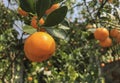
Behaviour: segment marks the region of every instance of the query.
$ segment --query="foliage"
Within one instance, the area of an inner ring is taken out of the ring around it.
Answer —
[[[119,17],[120,12],[119,7],[119,0],[113,0],[113,2],[109,3],[108,0],[101,0],[104,2],[99,2],[99,0],[84,0],[76,2],[76,0],[69,0],[65,1],[61,0],[26,0],[25,3],[21,0],[20,4],[21,8],[29,12],[29,16],[27,17],[20,16],[16,11],[11,10],[7,8],[2,4],[0,4],[0,14],[1,12],[0,19],[0,62],[1,60],[0,67],[0,78],[2,83],[9,83],[7,82],[16,83],[16,82],[21,83],[56,83],[106,83],[104,82],[109,83],[109,79],[105,80],[106,78],[110,78],[110,75],[113,82],[116,75],[116,74],[112,75],[103,72],[111,71],[110,72],[117,70],[115,71],[118,73],[116,78],[118,82],[119,83],[119,64],[120,58],[119,54],[120,54],[119,48],[120,44],[115,42],[117,41],[114,38],[110,37],[112,40],[113,44],[111,47],[107,48],[103,48],[99,45],[99,41],[95,39],[93,34],[97,27],[104,27],[108,30],[110,31],[111,29],[115,28],[119,30],[120,26],[119,24],[120,20],[120,15]],[[19,40],[17,37],[19,35],[15,29],[13,29],[13,25],[15,20],[19,20],[24,21],[25,25],[25,26],[22,27],[23,31],[23,35],[27,34],[31,34],[36,31],[30,24],[30,19],[35,15],[36,15],[40,18],[42,17],[46,18],[46,24],[52,24],[49,26],[44,26],[44,27],[48,33],[49,33],[53,36],[56,41],[57,47],[55,54],[52,57],[45,61],[40,63],[31,62],[26,58],[24,53],[23,50],[24,41],[25,39],[21,37]],[[57,2],[61,3],[61,7],[47,16],[43,15],[45,11],[46,10],[50,7],[50,5]],[[75,15],[73,13],[75,9],[80,9],[78,12],[78,17],[74,18],[76,19],[71,20],[70,17]],[[43,2],[43,4],[48,3],[47,7],[46,5],[41,6],[37,2],[38,8],[35,6],[36,2],[34,1]],[[105,63],[105,67],[101,67],[100,63]],[[62,11],[65,11],[62,15],[58,14]],[[107,65],[115,63],[111,66],[110,65],[110,69]],[[70,14],[66,16],[65,18],[65,16],[67,12]],[[92,25],[89,29],[87,25]],[[29,80],[30,76],[33,80]],[[68,9],[67,11],[67,7],[63,5],[67,5]],[[116,64],[115,69],[113,66]],[[43,10],[43,6],[46,8],[44,9]],[[42,9],[39,11],[38,10],[38,9]],[[41,11],[43,12],[41,14],[40,11]],[[18,3],[17,1],[16,4]],[[58,19],[60,18],[61,20]]]

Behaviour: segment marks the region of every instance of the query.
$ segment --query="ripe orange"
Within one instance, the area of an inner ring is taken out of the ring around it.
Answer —
[[[101,63],[100,65],[101,67],[105,67],[105,63]]]
[[[109,35],[109,31],[105,28],[97,28],[95,32],[94,31],[94,35],[95,39],[102,41],[104,41]]]
[[[101,47],[110,47],[112,45],[112,41],[109,37],[107,38],[103,41],[100,41],[99,43]]]
[[[28,16],[28,13],[20,8],[18,8],[18,13],[22,16]]]
[[[26,78],[29,80],[27,81],[32,81],[34,79],[31,77]]]
[[[116,38],[117,43],[120,43],[120,34],[119,32]]]
[[[47,10],[46,10],[45,14],[48,15],[49,14],[60,7],[61,6],[57,3],[58,4],[54,4]]]
[[[111,29],[113,30],[110,30],[110,36],[116,38],[119,33],[119,30],[115,29]]]
[[[37,21],[37,16],[33,16],[31,22],[32,27],[37,29],[38,28]],[[44,19],[42,17],[39,21],[39,24],[42,25],[44,24]]]
[[[48,33],[44,32],[36,32],[34,33],[25,40],[24,49],[25,54],[28,59],[34,62],[41,62],[48,59],[50,57],[51,57],[54,52],[55,52],[56,46],[55,42],[52,36],[51,37]]]
[[[107,63],[111,63],[112,61],[113,60],[109,59],[108,58]]]

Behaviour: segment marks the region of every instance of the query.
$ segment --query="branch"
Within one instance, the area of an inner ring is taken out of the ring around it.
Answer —
[[[97,12],[96,17],[99,17],[100,19],[101,11],[100,13],[101,10],[107,2],[109,0],[105,0],[105,2],[102,2],[101,6],[100,7]]]
[[[85,5],[87,9],[87,11],[89,14],[92,20],[94,21],[94,18],[92,17],[92,13],[91,13],[87,4],[85,3],[87,3],[86,0],[84,0]]]
[[[82,2],[81,4],[79,3],[77,4],[72,7],[70,7],[72,8],[67,11],[70,11],[74,8],[80,6],[84,5],[83,4]]]

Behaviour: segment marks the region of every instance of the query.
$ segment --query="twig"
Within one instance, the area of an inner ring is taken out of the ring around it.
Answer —
[[[89,8],[86,3],[87,3],[86,0],[84,0],[85,5],[87,9],[87,11],[89,14],[92,20],[95,21],[93,20],[94,18],[92,16],[92,14],[89,9]]]
[[[67,11],[70,11],[74,8],[80,6],[84,5],[82,4],[84,3],[79,4],[81,3],[77,4],[72,7],[70,7],[72,8]]]

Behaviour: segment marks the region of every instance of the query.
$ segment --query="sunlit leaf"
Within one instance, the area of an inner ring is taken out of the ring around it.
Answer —
[[[35,30],[32,26],[26,25],[23,27],[23,31],[27,33],[31,34],[35,32],[36,32],[36,28]]]
[[[52,35],[59,38],[64,39],[66,38],[66,32],[65,34],[64,30],[58,29],[51,29],[51,28],[46,30]]]
[[[58,24],[58,28],[65,30],[69,30],[70,28],[66,26],[60,24],[59,26]]]

